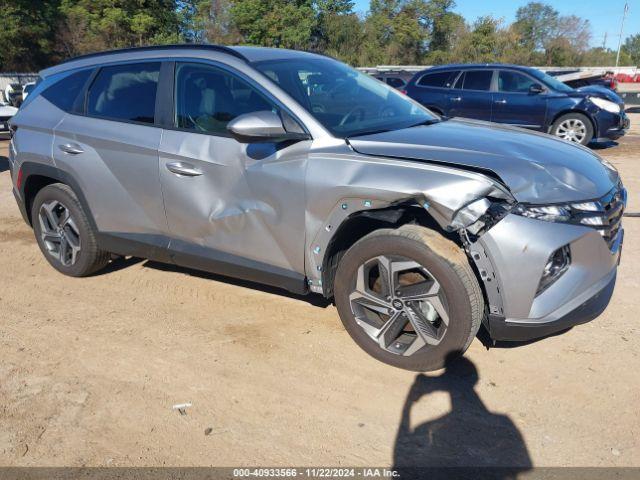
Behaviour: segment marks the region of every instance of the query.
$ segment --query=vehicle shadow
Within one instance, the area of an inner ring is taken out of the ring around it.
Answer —
[[[9,166],[8,157],[2,156],[0,156],[0,173],[9,170]]]
[[[458,358],[458,354],[450,354],[447,358],[444,372],[438,376],[417,375],[404,403],[394,448],[394,469],[400,474],[400,478],[427,478],[431,479],[458,478],[488,478],[505,479],[516,478],[518,474],[531,469],[532,464],[524,439],[513,421],[506,415],[489,411],[475,390],[479,377],[475,365],[467,358]],[[451,400],[451,411],[442,417],[412,426],[411,417],[412,407],[424,396],[436,392],[447,392]]]
[[[303,301],[311,305],[322,308],[326,308],[332,303],[322,296],[316,294],[302,295],[293,293],[283,289],[253,282],[234,278],[221,275],[169,264],[148,260],[142,265],[145,267],[168,272],[177,272],[200,278],[206,279],[259,291],[270,294],[277,295],[297,300]]]
[[[611,140],[610,141],[600,142],[594,142],[590,144],[589,145],[590,148],[594,150],[602,150],[616,147],[620,144],[618,142]]]

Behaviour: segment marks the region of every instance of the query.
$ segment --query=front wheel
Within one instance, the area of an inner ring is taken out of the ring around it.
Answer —
[[[593,138],[594,133],[592,124],[588,117],[579,113],[568,113],[560,117],[554,122],[551,130],[551,134],[565,140],[583,145],[587,145]]]
[[[449,354],[462,354],[468,347],[479,329],[484,309],[484,301],[479,285],[464,253],[457,245],[434,231],[415,225],[407,225],[394,230],[387,229],[375,231],[354,244],[345,254],[339,263],[334,286],[336,306],[345,327],[356,343],[373,357],[385,363],[408,370],[429,371],[442,368]]]

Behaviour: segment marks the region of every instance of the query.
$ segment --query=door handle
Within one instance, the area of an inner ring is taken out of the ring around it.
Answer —
[[[179,162],[166,163],[166,168],[171,172],[178,175],[193,177],[202,175],[204,173],[190,164]]]
[[[68,154],[76,155],[84,152],[84,150],[78,145],[74,143],[66,143],[68,144],[63,144],[58,146],[60,150]]]
[[[451,97],[450,100],[454,102],[458,102],[462,100],[463,99],[459,96],[457,97]]]
[[[507,102],[507,100],[505,99],[500,99],[502,100],[497,100],[493,103],[500,104],[506,104]]]

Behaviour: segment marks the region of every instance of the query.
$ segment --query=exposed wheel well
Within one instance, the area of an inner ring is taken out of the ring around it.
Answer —
[[[61,182],[57,179],[41,175],[30,175],[26,180],[24,186],[24,200],[28,219],[30,224],[32,224],[31,212],[33,201],[40,190],[48,185]]]
[[[373,231],[384,228],[396,228],[408,224],[417,224],[435,230],[459,244],[459,238],[455,235],[445,232],[429,214],[426,210],[416,205],[398,205],[388,208],[358,212],[345,219],[328,244],[323,262],[322,275],[323,288],[325,297],[329,298],[333,297],[333,288],[336,269],[344,253],[356,242]]]

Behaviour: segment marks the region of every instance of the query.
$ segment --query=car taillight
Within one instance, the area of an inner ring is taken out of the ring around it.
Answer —
[[[402,89],[398,91],[401,91],[399,92],[405,95],[407,95],[407,90]]]
[[[23,171],[21,166],[19,170],[18,170],[16,182],[16,187],[19,189],[21,189],[21,187],[23,179]]]

